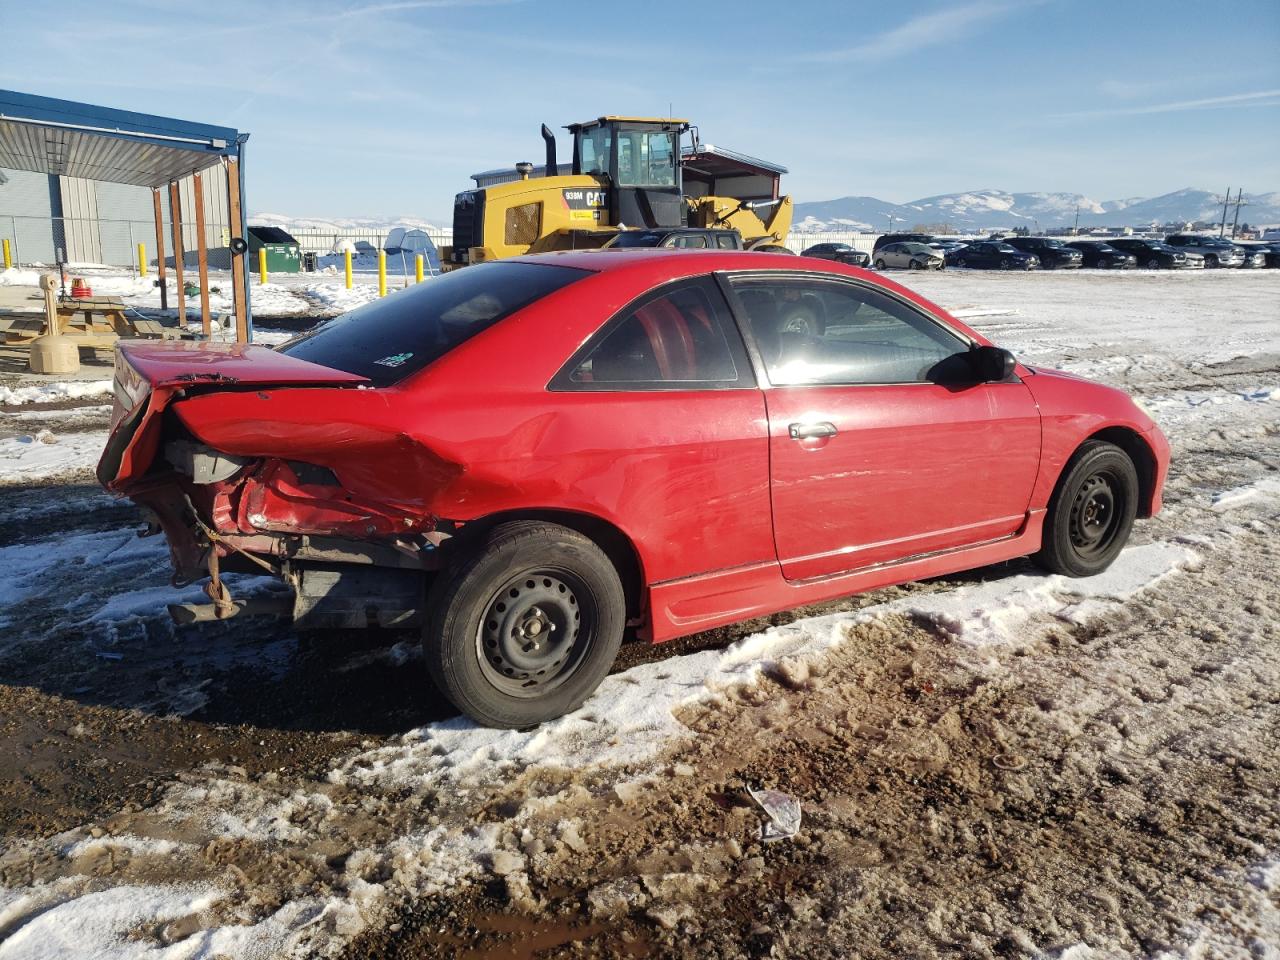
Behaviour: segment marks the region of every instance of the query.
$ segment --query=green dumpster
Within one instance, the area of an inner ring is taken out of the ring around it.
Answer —
[[[299,243],[286,231],[280,227],[250,226],[248,230],[248,262],[256,271],[258,262],[258,249],[265,249],[267,254],[267,269],[269,273],[283,272],[288,273],[298,273],[301,269],[301,253]]]

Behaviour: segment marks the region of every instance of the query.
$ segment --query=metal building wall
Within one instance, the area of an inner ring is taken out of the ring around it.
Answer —
[[[62,206],[64,251],[68,263],[104,263],[98,220],[98,201],[95,181],[68,177],[58,177],[58,183]]]
[[[41,173],[4,169],[3,173],[7,182],[0,184],[0,238],[10,238],[14,258],[21,263],[40,262],[50,264],[54,262],[54,240],[49,175]]]

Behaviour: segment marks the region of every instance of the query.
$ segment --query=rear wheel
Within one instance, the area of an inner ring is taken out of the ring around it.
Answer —
[[[1000,262],[1000,267],[1005,270],[1010,269],[1011,263],[1008,258],[1002,258]]]
[[[875,268],[882,271],[886,269],[886,262],[882,259],[877,259],[875,262]]]
[[[1036,562],[1052,572],[1073,577],[1092,576],[1108,568],[1126,544],[1136,513],[1138,494],[1138,476],[1132,460],[1120,447],[1102,441],[1088,441],[1080,447],[1069,463],[1051,499],[1045,521],[1042,548],[1035,557]]]
[[[967,262],[965,258],[958,258],[956,261],[956,266],[960,268],[964,268],[967,266]]]
[[[1152,258],[1147,261],[1146,266],[1150,269],[1158,269],[1161,265],[1158,258]]]
[[[621,643],[626,617],[625,597],[616,569],[597,544],[575,531],[549,523],[522,521],[498,525],[460,562],[437,578],[429,604],[429,618],[423,641],[426,663],[437,685],[456,707],[483,726],[524,727],[558,717],[578,707],[604,679]]]

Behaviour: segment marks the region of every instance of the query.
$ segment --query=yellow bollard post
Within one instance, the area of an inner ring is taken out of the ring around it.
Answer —
[[[10,241],[8,238],[4,238],[2,243],[3,249],[3,259],[4,269],[8,270],[12,268],[12,263]]]
[[[259,259],[260,285],[266,285],[268,281],[267,260],[267,252],[265,247],[259,247]]]
[[[145,243],[139,242],[137,245],[137,259],[140,277],[146,277],[148,274]]]
[[[344,253],[345,279],[345,285],[346,289],[352,289],[353,284],[352,271],[352,253],[350,249],[346,249]]]
[[[378,288],[380,297],[385,297],[387,293],[386,280],[386,255],[384,250],[379,250],[378,255]]]
[[[415,258],[415,277],[416,283],[421,283],[424,279],[424,254],[417,254]]]

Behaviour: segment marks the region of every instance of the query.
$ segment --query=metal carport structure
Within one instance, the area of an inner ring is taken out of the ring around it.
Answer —
[[[178,181],[191,175],[197,199],[202,196],[204,174],[213,167],[221,168],[227,179],[228,221],[238,235],[232,242],[231,260],[237,341],[248,342],[252,329],[248,282],[241,243],[246,231],[243,197],[243,149],[249,134],[228,128],[0,89],[0,167],[151,188],[156,221],[157,263],[163,307],[167,307],[164,238],[160,190],[167,187],[169,193],[178,314],[185,324],[181,206],[178,197]],[[206,242],[203,228],[204,204],[199,198],[193,206],[198,223],[197,237],[202,321],[206,335],[210,330]]]

